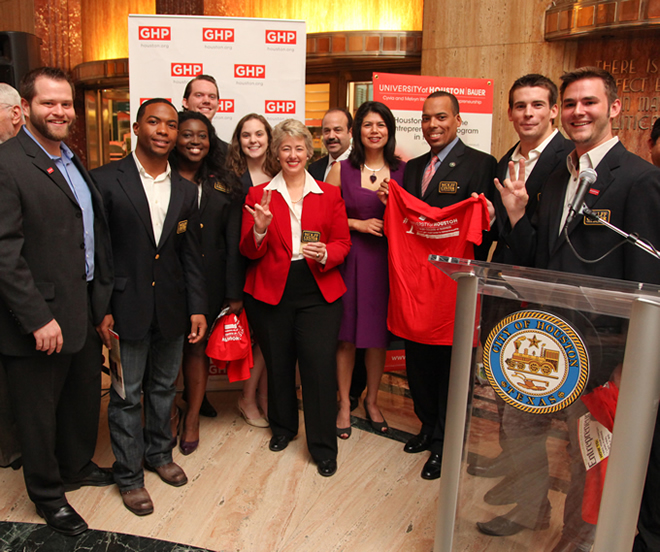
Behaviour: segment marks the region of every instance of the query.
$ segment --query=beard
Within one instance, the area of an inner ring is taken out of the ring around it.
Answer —
[[[46,121],[43,119],[35,117],[30,117],[29,120],[31,124],[41,135],[49,140],[56,141],[63,141],[67,139],[69,132],[74,120],[68,120],[66,125],[64,125],[53,127],[53,125],[48,125]]]

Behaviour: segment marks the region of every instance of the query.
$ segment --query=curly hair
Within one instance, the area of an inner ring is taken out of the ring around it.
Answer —
[[[263,124],[268,138],[268,145],[262,169],[268,175],[273,176],[279,172],[280,168],[271,150],[272,134],[272,128],[266,119],[261,115],[254,113],[250,113],[241,118],[235,129],[230,142],[226,157],[226,167],[239,178],[244,174],[247,169],[247,160],[240,143],[240,138],[244,124],[250,120],[258,120]]]
[[[195,176],[195,182],[203,182],[210,179],[216,179],[228,187],[232,196],[238,196],[242,195],[242,186],[238,178],[232,173],[225,168],[222,157],[219,145],[219,141],[214,128],[210,120],[204,115],[198,112],[186,111],[178,112],[179,122],[179,132],[181,126],[185,121],[192,120],[196,120],[201,122],[206,126],[210,144],[208,153],[204,158]],[[169,159],[170,163],[176,171],[180,164],[180,155],[175,147],[170,154]]]

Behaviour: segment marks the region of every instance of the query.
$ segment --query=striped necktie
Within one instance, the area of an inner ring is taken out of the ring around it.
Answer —
[[[426,192],[430,182],[431,181],[435,171],[435,166],[438,160],[438,156],[434,154],[431,159],[431,161],[425,171],[423,175],[422,181],[421,194],[422,198]]]

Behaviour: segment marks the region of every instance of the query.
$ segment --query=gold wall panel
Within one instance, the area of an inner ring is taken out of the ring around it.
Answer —
[[[0,0],[0,31],[20,31],[35,34],[34,13],[34,0]]]
[[[512,83],[519,77],[527,73],[536,72],[544,74],[558,83],[562,72],[573,68],[578,43],[574,42],[561,42],[551,43],[544,40],[544,29],[545,11],[548,6],[547,0],[482,0],[477,3],[467,3],[462,0],[444,0],[440,2],[426,0],[424,11],[423,49],[421,75],[482,78],[491,78],[494,82],[494,106],[492,144],[491,153],[499,159],[518,139],[507,116],[508,91]]]
[[[84,62],[99,60],[122,58],[128,57],[128,14],[156,14],[155,0],[115,0],[109,1],[87,0],[81,0],[83,56]]]
[[[315,0],[290,0],[286,2],[278,2],[271,0],[205,0],[205,15],[306,20],[308,33],[359,30],[418,30],[422,30],[423,0],[380,0],[376,1],[354,0],[345,0],[341,2],[331,2]]]

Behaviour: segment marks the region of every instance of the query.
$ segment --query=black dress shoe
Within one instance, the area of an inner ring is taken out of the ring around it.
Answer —
[[[212,418],[217,417],[217,412],[208,400],[205,393],[202,403],[200,407],[200,415]]]
[[[545,506],[541,508],[535,523],[527,524],[519,523],[523,514],[528,518],[528,512],[525,511],[526,506],[517,506],[509,512],[503,516],[498,516],[487,522],[477,522],[477,526],[480,532],[493,536],[508,536],[516,534],[525,529],[538,530],[544,530],[549,528],[550,523],[551,507],[548,501]]]
[[[79,534],[88,529],[88,525],[80,515],[68,504],[56,509],[47,509],[36,506],[37,514],[44,519],[49,527],[58,532],[68,536],[74,536]]]
[[[114,482],[113,472],[111,468],[104,468],[94,465],[93,470],[85,476],[79,479],[72,481],[64,481],[64,488],[65,492],[69,492],[77,490],[83,486],[94,486],[98,487],[107,486],[113,484]]]
[[[429,449],[431,442],[431,435],[421,433],[408,440],[404,447],[404,451],[408,453],[417,453],[425,451]]]
[[[291,439],[289,437],[282,435],[273,435],[269,443],[269,450],[277,452],[282,451],[286,449]]]
[[[336,460],[328,459],[326,460],[322,460],[318,462],[317,467],[319,474],[325,477],[329,477],[335,474],[337,470],[337,464]]]
[[[442,454],[432,453],[430,457],[425,464],[422,470],[421,475],[422,478],[428,480],[434,480],[440,478],[441,474]]]
[[[494,478],[504,476],[511,472],[511,463],[507,461],[508,455],[505,456],[503,453],[494,458],[484,458],[477,463],[469,463],[467,469],[468,474],[479,477]]]

